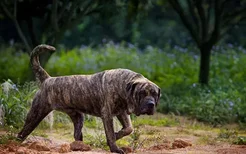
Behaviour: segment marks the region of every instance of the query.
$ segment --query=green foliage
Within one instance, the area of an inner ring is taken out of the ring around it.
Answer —
[[[179,84],[186,83],[191,84],[196,81],[197,67],[198,62],[196,59],[196,57],[186,51],[187,49],[178,48],[176,49],[171,49],[171,47],[167,45],[165,49],[161,50],[150,46],[143,51],[140,51],[139,49],[132,45],[129,47],[123,47],[126,45],[124,43],[120,45],[111,43],[96,49],[90,47],[86,47],[81,49],[75,49],[68,51],[63,50],[52,55],[45,68],[52,76],[66,75],[77,74],[89,74],[108,69],[117,68],[127,68],[137,72],[141,73],[148,78],[154,81],[163,87],[169,87],[175,84]],[[170,51],[168,52],[162,52],[164,51]],[[189,66],[186,64],[189,63]]]
[[[94,129],[98,127],[98,122],[96,117],[94,117],[87,115],[85,118],[84,125],[85,127],[90,128],[94,128]]]
[[[142,132],[140,131],[139,126],[135,126],[134,129],[133,133],[131,134],[130,135],[132,142],[131,140],[131,144],[130,144],[133,150],[137,149],[140,145],[140,137]]]
[[[244,136],[239,136],[235,142],[234,140],[234,144],[242,145],[246,145],[246,137]]]
[[[163,98],[162,98],[164,102],[160,110],[162,112],[172,112],[176,114],[186,115],[190,115],[199,120],[207,122],[215,125],[228,123],[229,122],[236,122],[234,121],[245,123],[246,121],[245,117],[246,113],[244,109],[246,107],[244,102],[246,98],[244,94],[246,89],[245,88],[245,83],[244,79],[246,74],[244,70],[245,68],[245,50],[240,47],[238,48],[226,48],[218,47],[213,50],[218,50],[212,55],[210,77],[211,77],[210,86],[208,87],[203,87],[198,84],[194,83],[190,85],[186,86],[184,84],[176,85],[168,89],[167,93],[165,93]],[[186,66],[189,67],[189,64]]]
[[[83,139],[85,143],[91,146],[105,149],[109,149],[108,148],[106,140],[106,137],[104,132],[103,125],[101,121],[97,122],[96,126],[95,124],[94,126],[96,119],[95,117],[86,117],[85,123],[85,127],[90,128],[85,130],[87,130],[84,134],[84,139]],[[93,125],[89,125],[90,121],[94,121],[93,122]],[[92,130],[89,129],[92,128]],[[87,121],[88,119],[89,121]],[[87,127],[88,126],[90,127]]]
[[[7,125],[12,126],[17,128],[22,125],[26,116],[27,110],[28,106],[29,108],[31,103],[32,98],[36,91],[36,85],[32,82],[24,84],[23,86],[18,86],[11,81],[12,80],[8,80],[1,84],[0,93],[0,107],[3,107],[4,115],[4,121]]]
[[[246,137],[244,136],[240,136],[238,132],[235,130],[225,129],[221,129],[218,135],[217,139],[220,140],[226,140],[234,144],[241,145],[246,145]]]
[[[211,135],[203,135],[199,138],[199,142],[198,140],[199,144],[214,145],[215,145],[217,141],[216,138]]]
[[[16,129],[15,129],[11,126],[7,128],[9,130],[5,133],[7,134],[4,134],[0,135],[0,144],[5,144],[9,142],[10,141],[18,141],[18,138],[17,140],[15,133],[16,135]]]
[[[178,122],[172,119],[166,118],[156,119],[158,118],[153,119],[152,117],[148,116],[141,118],[135,118],[133,119],[133,123],[134,127],[138,127],[143,125],[158,126],[173,126],[177,124],[178,124]]]
[[[234,138],[238,136],[238,132],[234,130],[225,129],[221,129],[219,134],[218,137],[219,138],[223,139],[227,139]]]
[[[0,48],[0,83],[7,79],[11,79],[13,82],[24,83],[27,79],[31,80],[30,79],[32,76],[29,63],[29,58],[28,54],[21,52],[22,51],[16,52],[14,48]]]
[[[87,144],[91,146],[99,148],[108,149],[108,147],[106,141],[105,134],[101,132],[97,132],[95,135],[85,134],[84,136],[84,140],[85,144]]]
[[[113,68],[128,68],[134,71],[141,73],[162,88],[162,95],[160,103],[158,106],[158,111],[164,113],[171,113],[179,115],[186,115],[204,122],[214,125],[219,125],[232,122],[237,122],[243,126],[246,122],[246,95],[246,84],[245,80],[246,76],[246,57],[244,48],[231,46],[225,47],[215,47],[211,61],[210,82],[210,86],[205,87],[197,84],[197,77],[199,62],[199,56],[194,48],[183,48],[176,46],[172,48],[168,44],[163,50],[149,46],[145,50],[141,50],[133,45],[124,43],[120,44],[109,43],[97,48],[88,47],[78,48],[67,51],[64,49],[53,54],[44,68],[51,76],[55,76],[77,74],[89,74]],[[15,105],[11,106],[11,104],[30,106],[25,102],[33,97],[33,92],[29,89],[17,87],[20,90],[11,90],[11,97],[7,97],[1,90],[1,104],[8,104],[7,109],[11,107],[15,110],[22,110],[22,107],[16,109]],[[172,125],[172,122],[163,120],[155,121],[153,125]],[[91,128],[95,128],[96,123],[92,118],[84,124]],[[15,74],[25,74],[22,69],[16,70]],[[148,121],[141,120],[140,124],[148,123]],[[22,115],[26,112],[17,111]],[[21,65],[28,65],[26,62]],[[12,118],[7,118],[10,122]],[[23,100],[24,94],[26,98]],[[19,64],[19,67],[24,67]],[[2,53],[3,55],[8,53]]]
[[[180,86],[180,89],[175,89],[175,93],[173,93],[174,90],[172,90],[166,94],[164,94],[163,101],[160,108],[160,112],[172,112],[176,114],[185,115],[190,115],[197,119],[201,121],[207,122],[215,125],[219,124],[223,124],[236,121],[245,122],[245,117],[246,112],[242,110],[245,106],[244,102],[245,96],[241,92],[243,89],[240,90],[238,86],[232,85],[230,83],[230,87],[226,87],[229,85],[215,85],[218,83],[214,83],[210,82],[211,86],[209,87],[202,87],[196,84],[188,87],[184,87]]]

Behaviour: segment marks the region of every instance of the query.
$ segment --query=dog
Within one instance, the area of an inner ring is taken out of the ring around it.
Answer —
[[[33,131],[42,120],[46,116],[53,110],[61,111],[67,113],[70,117],[74,126],[74,140],[83,141],[82,130],[84,118],[83,114],[88,114],[102,118],[102,120],[105,131],[107,142],[111,152],[122,153],[125,152],[116,145],[116,140],[132,133],[133,129],[130,117],[132,113],[138,116],[144,114],[153,115],[160,98],[160,88],[155,84],[140,74],[127,69],[113,69],[104,71],[90,75],[76,75],[55,77],[51,77],[41,66],[39,62],[39,55],[44,52],[49,51],[55,51],[54,47],[47,45],[40,45],[35,47],[31,53],[30,58],[31,65],[37,79],[40,83],[40,88],[34,97],[31,108],[27,115],[23,129],[19,132],[17,137],[21,140],[25,140],[28,135]],[[113,123],[113,118],[115,115],[122,125],[122,129],[118,132],[114,132]]]

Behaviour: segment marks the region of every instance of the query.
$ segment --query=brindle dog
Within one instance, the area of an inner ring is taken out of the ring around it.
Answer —
[[[102,118],[108,145],[111,152],[124,153],[122,149],[118,148],[115,142],[119,139],[130,134],[133,130],[130,118],[130,114],[133,113],[137,115],[144,114],[153,115],[160,97],[160,89],[157,85],[150,81],[140,74],[127,69],[114,69],[105,71],[90,75],[78,75],[55,77],[50,77],[48,73],[40,66],[39,59],[39,54],[48,51],[55,51],[54,47],[46,45],[39,45],[31,52],[31,65],[36,77],[40,83],[40,88],[37,92],[32,103],[32,105],[25,122],[24,127],[18,135],[19,139],[24,140],[37,126],[42,120],[46,116],[53,110],[56,110],[64,112],[68,114],[72,120],[74,127],[74,136],[75,140],[83,141],[82,131],[81,130],[83,126],[83,114],[89,114]],[[113,127],[113,118],[115,115],[118,119],[123,127],[120,131],[115,133]]]

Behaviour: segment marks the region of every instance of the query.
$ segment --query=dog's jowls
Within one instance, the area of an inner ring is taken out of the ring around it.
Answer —
[[[40,83],[40,88],[37,92],[33,100],[31,108],[28,114],[23,128],[18,135],[19,139],[23,140],[33,131],[46,115],[48,115],[53,109],[67,113],[70,117],[74,125],[74,136],[75,140],[83,141],[83,136],[81,130],[83,126],[84,114],[88,114],[101,117],[104,127],[108,145],[111,152],[124,153],[122,149],[118,148],[115,142],[119,139],[130,134],[133,130],[130,118],[130,114],[133,113],[137,115],[145,114],[152,115],[158,103],[160,96],[160,89],[157,85],[150,81],[140,74],[127,69],[116,69],[108,70],[90,75],[78,75],[54,77],[50,77],[48,73],[40,66],[39,59],[39,54],[48,51],[55,51],[54,47],[46,45],[39,45],[31,52],[31,65],[36,77]],[[118,132],[114,132],[113,125],[113,117],[116,116],[122,125],[122,129]]]

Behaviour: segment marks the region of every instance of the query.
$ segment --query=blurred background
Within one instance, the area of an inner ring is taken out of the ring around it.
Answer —
[[[37,86],[34,82],[34,77],[30,68],[29,55],[34,47],[43,43],[55,46],[58,50],[54,53],[47,53],[41,56],[41,64],[51,76],[78,74],[90,74],[107,69],[118,68],[128,68],[142,74],[160,86],[162,90],[162,96],[158,111],[162,113],[186,116],[216,126],[226,124],[236,123],[243,127],[246,122],[246,54],[246,27],[246,0],[240,0],[135,0],[117,0],[113,1],[101,0],[86,1],[76,0],[0,0],[0,81],[1,85],[0,98],[0,111],[3,123],[19,128],[23,123],[27,111],[30,106],[32,98],[37,90]]]

